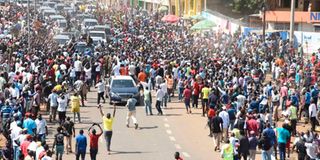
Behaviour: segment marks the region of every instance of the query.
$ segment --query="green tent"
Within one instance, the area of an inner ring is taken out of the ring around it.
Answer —
[[[166,6],[162,6],[157,9],[161,12],[163,12],[168,11],[168,7]]]
[[[196,20],[204,20],[205,18],[201,15],[195,15],[190,17],[193,19]]]
[[[210,20],[203,20],[197,23],[191,27],[191,30],[208,30],[214,28],[212,27],[216,27],[216,26],[215,22],[214,22]]]

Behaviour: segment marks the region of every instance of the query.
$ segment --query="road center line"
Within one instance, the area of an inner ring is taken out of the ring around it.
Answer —
[[[166,123],[163,125],[168,128],[170,127],[170,125]]]
[[[166,130],[167,134],[170,134],[171,136],[172,132],[171,130],[170,130]]]
[[[186,152],[182,152],[182,153],[184,156],[185,157],[190,157],[190,155]]]
[[[171,136],[169,136],[169,139],[172,141],[176,141],[175,137]]]
[[[181,149],[181,146],[179,144],[175,144],[176,149]]]

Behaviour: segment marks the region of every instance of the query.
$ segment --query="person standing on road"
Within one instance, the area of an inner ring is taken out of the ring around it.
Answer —
[[[164,92],[161,90],[160,86],[156,87],[158,88],[156,92],[156,102],[155,106],[158,112],[158,115],[163,115],[163,113],[161,107],[160,107],[164,96]]]
[[[106,141],[106,143],[108,154],[110,154],[111,138],[112,138],[113,130],[112,132],[113,128],[113,124],[115,116],[116,111],[116,107],[114,104],[113,109],[113,113],[112,118],[110,113],[107,113],[106,116],[102,110],[102,107],[101,106],[97,107],[99,108],[103,123],[104,131],[104,137]]]
[[[297,107],[291,104],[289,108],[288,109],[288,116],[290,120],[290,123],[292,127],[292,135],[295,136],[296,134],[296,128],[298,115],[297,111]]]
[[[88,129],[88,133],[90,138],[90,154],[91,160],[96,160],[96,156],[98,152],[98,142],[99,138],[103,133],[103,131],[100,125],[95,123],[93,123],[93,125]],[[91,132],[91,128],[95,126],[98,126],[100,130],[100,133],[98,134],[96,134],[96,130],[94,129],[93,128]]]
[[[166,81],[164,80],[160,85],[162,92],[163,90],[164,95],[161,105],[162,107],[167,108],[168,94],[168,87]]]
[[[220,143],[223,130],[223,121],[221,117],[220,116],[214,116],[211,120],[211,126],[212,130],[213,140],[215,147],[214,151],[220,150]],[[218,115],[218,111],[217,114]]]
[[[80,98],[77,93],[74,93],[73,97],[72,95],[70,99],[71,103],[71,111],[73,114],[73,119],[75,123],[75,117],[77,113],[78,118],[78,122],[81,123],[80,114]]]
[[[98,95],[97,104],[100,104],[100,99],[102,98],[105,104],[104,92],[105,94],[105,83],[101,80],[99,80],[95,87],[97,88],[97,93],[98,93],[97,97]]]
[[[69,152],[72,153],[72,136],[75,137],[75,133],[74,122],[72,122],[70,117],[67,117],[65,122],[64,122],[62,126],[63,126],[63,127],[66,131],[67,132],[66,139],[67,142],[65,143],[67,143],[65,147],[68,155]]]
[[[262,136],[258,142],[258,145],[261,150],[262,150],[261,154],[262,158],[262,160],[271,160],[272,150],[272,141],[268,136],[268,132],[264,132],[263,131]]]
[[[58,127],[57,130],[57,134],[55,134],[54,138],[53,147],[52,145],[52,150],[53,152],[55,147],[56,148],[55,153],[56,160],[62,160],[62,158],[64,151],[64,137],[67,135],[65,134],[67,133],[63,132],[63,128],[62,127]]]
[[[191,113],[189,114],[193,113],[191,111],[190,103],[192,94],[190,89],[188,85],[187,85],[183,92],[184,101],[187,113],[187,114]]]
[[[233,145],[229,142],[231,141],[227,140],[225,146],[224,144],[221,151],[221,155],[223,159],[224,160],[234,160],[234,150]]]
[[[210,91],[210,87],[209,89],[208,84],[205,84],[201,91],[202,107],[202,116],[206,116],[204,115],[207,114],[208,108],[209,107],[208,104],[209,104],[208,102]]]
[[[311,103],[309,107],[309,116],[311,124],[311,131],[315,131],[316,122],[317,120],[316,118],[317,114],[317,110],[315,101],[312,97],[311,102]]]
[[[85,160],[86,149],[87,145],[87,139],[84,135],[83,136],[84,132],[82,129],[79,131],[79,135],[75,137],[77,138],[75,138],[76,140],[75,150],[76,156],[76,160],[80,160],[79,159],[81,155],[81,160]]]
[[[48,97],[49,102],[50,106],[50,109],[49,122],[52,122],[52,118],[54,122],[56,119],[56,115],[58,104],[57,98],[58,100],[58,93],[57,95],[56,90],[52,90],[52,92]]]
[[[62,96],[59,96],[57,100],[58,102],[58,108],[57,108],[59,120],[59,124],[62,125],[64,123],[66,116],[66,109],[68,104],[68,100],[65,95],[60,95]]]
[[[255,160],[256,155],[256,151],[258,143],[258,139],[257,139],[255,134],[253,130],[251,133],[250,131],[249,144],[249,160]]]
[[[241,157],[243,157],[244,160],[247,160],[247,158],[249,154],[250,145],[249,144],[249,140],[247,136],[246,136],[244,131],[240,131],[240,135],[239,142],[240,146],[238,152]]]
[[[225,142],[228,138],[228,128],[230,120],[229,119],[229,115],[227,111],[226,112],[226,107],[224,106],[223,105],[222,110],[219,114],[219,117],[221,117],[223,121],[223,133],[222,137],[223,135],[223,139]]]
[[[286,150],[286,144],[288,140],[290,137],[290,133],[287,129],[283,128],[285,127],[285,124],[283,124],[281,128],[276,128],[277,135],[278,139],[278,146],[279,150],[280,160],[285,160]]]
[[[144,94],[145,110],[147,116],[149,111],[149,115],[153,115],[152,112],[152,98],[151,93],[148,87],[147,86],[144,90]]]
[[[38,116],[36,120],[35,119],[36,126],[37,124],[37,129],[36,134],[37,132],[37,137],[42,141],[40,142],[45,142],[46,138],[46,135],[48,135],[48,131],[47,124],[45,119],[43,119],[41,114],[38,114]]]
[[[131,95],[127,102],[126,106],[128,109],[128,111],[126,119],[126,126],[129,128],[130,119],[131,117],[135,126],[135,129],[138,129],[138,125],[136,117],[136,106],[137,100]]]

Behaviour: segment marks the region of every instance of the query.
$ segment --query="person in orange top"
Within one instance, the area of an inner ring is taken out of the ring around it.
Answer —
[[[147,76],[146,74],[142,69],[138,75],[138,80],[141,82],[146,82]]]

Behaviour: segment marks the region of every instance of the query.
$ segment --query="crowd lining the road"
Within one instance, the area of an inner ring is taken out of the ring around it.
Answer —
[[[1,144],[2,158],[15,160],[24,159],[49,160],[54,152],[56,158],[61,160],[64,153],[76,152],[76,159],[84,159],[87,148],[87,140],[82,129],[76,139],[76,148],[72,150],[71,143],[75,132],[74,125],[77,115],[78,123],[81,123],[81,107],[85,106],[86,95],[94,85],[98,90],[98,103],[106,98],[105,78],[110,76],[131,75],[140,86],[140,92],[146,108],[146,115],[153,115],[152,110],[154,105],[159,115],[163,115],[162,110],[169,107],[173,96],[178,96],[178,100],[184,103],[187,115],[197,108],[202,108],[202,116],[208,117],[209,135],[213,140],[213,151],[220,151],[224,160],[249,159],[254,160],[259,147],[263,160],[271,160],[271,157],[277,157],[283,160],[290,156],[291,151],[295,149],[298,153],[299,160],[320,158],[320,137],[315,130],[318,123],[319,104],[318,71],[320,64],[320,50],[309,58],[305,57],[301,45],[297,51],[292,48],[287,40],[281,40],[278,34],[270,34],[263,43],[261,36],[254,34],[244,36],[239,33],[231,34],[220,31],[214,32],[192,33],[182,21],[172,24],[161,22],[161,13],[146,14],[140,10],[134,10],[134,16],[129,16],[130,12],[110,10],[108,16],[102,16],[105,22],[111,24],[113,37],[118,37],[103,45],[103,52],[87,55],[70,50],[67,45],[61,48],[55,47],[46,35],[50,35],[50,26],[42,28],[38,31],[33,27],[31,39],[31,50],[27,53],[27,43],[26,32],[22,32],[18,38],[4,39],[0,40],[1,62],[0,87],[1,123],[1,135],[5,141]],[[94,124],[102,131],[97,133],[96,129],[89,129],[91,159],[95,159],[98,149],[98,139],[103,133],[109,154],[116,106],[113,115],[105,114],[99,105],[104,127]],[[11,4],[8,9],[0,11],[0,32],[5,34],[20,19],[27,15],[24,8]],[[49,122],[60,124],[55,135],[52,151],[46,141],[48,132],[46,119],[42,118],[40,109],[43,104],[50,113]],[[131,97],[126,104],[128,108],[127,124],[129,128],[129,118],[132,118],[136,129],[138,124],[135,114],[137,100]],[[297,123],[305,123],[306,132],[297,132]],[[65,115],[69,107],[74,115],[73,120]],[[152,96],[156,96],[156,102],[152,104]],[[194,22],[185,20],[187,25]],[[295,137],[294,143],[291,142],[291,137]]]

